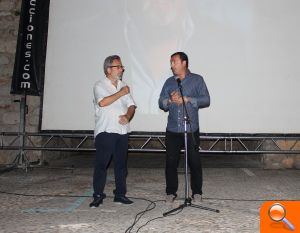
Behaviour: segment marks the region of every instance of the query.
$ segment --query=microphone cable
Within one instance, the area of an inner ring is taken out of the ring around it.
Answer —
[[[159,200],[153,201],[146,199],[142,198],[138,198],[130,197],[128,198],[135,199],[143,200],[151,203],[146,207],[146,209],[136,214],[136,215],[132,224],[126,229],[125,233],[131,233],[133,229],[141,219],[143,215],[147,212],[151,211],[151,210],[155,209],[156,205],[156,202],[161,202],[166,200]],[[143,225],[138,228],[136,232],[138,232],[141,228],[145,226],[150,222],[154,220],[163,217],[159,217],[152,219],[147,222]]]

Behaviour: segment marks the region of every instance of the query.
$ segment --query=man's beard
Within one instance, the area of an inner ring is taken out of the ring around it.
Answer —
[[[115,81],[122,80],[122,76],[121,75],[119,76],[113,77],[113,81]]]

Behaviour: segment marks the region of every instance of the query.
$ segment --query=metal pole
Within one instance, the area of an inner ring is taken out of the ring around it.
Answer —
[[[187,122],[188,120],[186,114],[184,117],[184,127],[185,133],[184,131],[185,150],[184,148],[185,156],[185,197],[186,201],[190,196],[189,195],[189,184],[188,167],[188,157],[187,144],[188,146],[187,141]]]
[[[25,143],[26,125],[26,116],[27,112],[26,105],[26,92],[25,94],[21,96],[20,103],[20,115],[19,134],[20,139],[19,148],[19,152],[13,162],[13,167],[15,166],[25,168],[26,172],[27,172],[28,161],[26,157],[24,147],[25,149]]]

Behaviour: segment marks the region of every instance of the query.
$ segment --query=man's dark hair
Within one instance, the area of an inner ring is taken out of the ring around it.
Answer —
[[[186,68],[188,68],[188,56],[183,52],[177,52],[171,55],[171,57],[173,57],[177,55],[179,56],[181,61],[186,61]]]

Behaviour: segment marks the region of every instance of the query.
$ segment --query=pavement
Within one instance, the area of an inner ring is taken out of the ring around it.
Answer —
[[[203,202],[197,203],[201,208],[196,208],[189,206],[169,216],[163,217],[163,213],[177,207],[184,202],[184,169],[179,168],[179,199],[172,204],[164,203],[165,196],[164,169],[160,167],[138,167],[130,166],[127,181],[128,195],[135,203],[131,205],[118,205],[113,202],[114,177],[112,167],[108,171],[107,184],[105,190],[107,197],[102,205],[94,209],[89,208],[89,204],[92,200],[92,177],[93,169],[87,161],[78,157],[76,164],[73,169],[68,169],[64,161],[65,166],[34,168],[26,172],[22,169],[17,169],[0,174],[0,232],[101,232],[105,233],[114,232],[179,232],[250,233],[259,232],[259,208],[265,200],[300,200],[300,170],[265,170],[260,167],[204,167]],[[219,209],[219,214],[204,208]],[[138,220],[133,227],[134,219]]]

